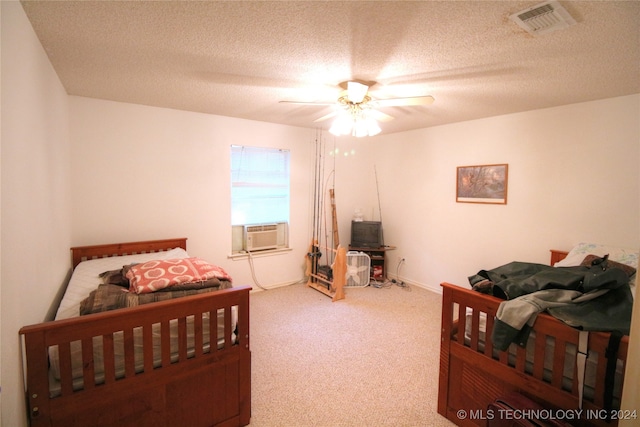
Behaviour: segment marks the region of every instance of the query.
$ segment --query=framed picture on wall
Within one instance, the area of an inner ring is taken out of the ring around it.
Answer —
[[[463,203],[507,204],[508,172],[508,164],[493,164],[489,165],[463,166],[457,167],[456,196],[456,201]]]

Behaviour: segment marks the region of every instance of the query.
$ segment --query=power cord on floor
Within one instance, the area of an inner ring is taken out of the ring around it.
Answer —
[[[392,286],[392,282],[390,280],[384,279],[385,280],[370,279],[370,281],[369,286],[380,289],[383,288],[389,288]]]
[[[261,285],[258,280],[255,273],[255,270],[253,262],[253,256],[250,250],[245,252],[248,254],[247,260],[248,259],[252,276],[253,280],[257,287],[261,289],[266,291],[268,289]]]
[[[396,279],[400,277],[399,274],[400,266],[404,263],[405,259],[401,258],[398,263],[396,270],[396,274],[394,279],[387,279],[380,281],[375,279],[370,282],[370,286],[377,288],[389,288],[395,285],[408,291],[411,291],[411,287],[402,281]]]

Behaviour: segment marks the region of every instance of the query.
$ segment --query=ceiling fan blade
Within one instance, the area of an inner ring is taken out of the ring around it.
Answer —
[[[316,122],[320,122],[328,119],[337,115],[339,113],[336,111],[334,111],[330,113],[315,120],[313,121]]]
[[[369,86],[358,82],[353,81],[349,81],[347,84],[347,89],[348,97],[349,101],[355,104],[360,103],[363,101],[368,91]]]
[[[374,109],[370,109],[367,113],[369,115],[373,118],[377,120],[382,122],[386,122],[394,119],[394,117],[380,111]]]
[[[279,103],[292,104],[298,105],[317,106],[330,106],[335,105],[335,102],[314,102],[294,101],[279,101]]]
[[[375,104],[380,107],[401,106],[407,106],[428,105],[434,103],[434,98],[431,96],[419,96],[415,97],[398,98],[384,99],[376,99]]]

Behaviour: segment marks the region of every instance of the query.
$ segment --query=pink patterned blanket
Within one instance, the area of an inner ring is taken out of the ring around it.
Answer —
[[[231,277],[220,267],[209,263],[199,258],[184,258],[180,259],[156,260],[125,267],[125,276],[129,282],[129,291],[138,294],[150,293],[165,290],[171,287],[207,281],[213,279],[223,280],[231,282]]]

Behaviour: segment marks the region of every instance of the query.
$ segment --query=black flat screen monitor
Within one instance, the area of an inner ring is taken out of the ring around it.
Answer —
[[[351,228],[351,246],[354,247],[379,248],[383,246],[382,224],[378,221],[352,221]]]

